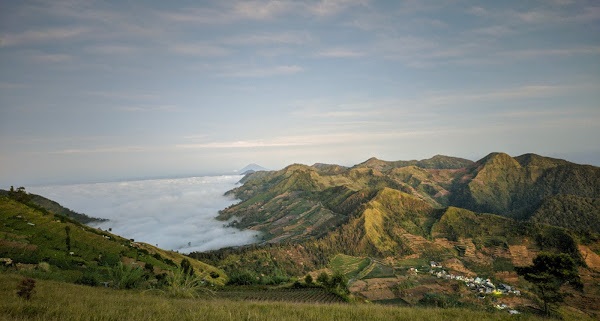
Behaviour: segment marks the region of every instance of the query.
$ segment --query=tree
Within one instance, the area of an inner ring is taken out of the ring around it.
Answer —
[[[317,282],[324,286],[328,286],[329,282],[329,276],[326,272],[322,272],[318,275],[317,280]]]
[[[544,303],[544,313],[549,316],[549,304],[561,302],[564,300],[565,294],[560,291],[561,286],[568,284],[576,289],[581,290],[583,286],[580,280],[576,263],[571,257],[563,253],[558,254],[546,253],[540,253],[533,261],[533,265],[525,267],[515,267],[516,272],[534,285],[534,291]]]
[[[66,237],[65,241],[66,243],[67,251],[70,252],[71,248],[70,230],[70,226],[66,225],[68,226],[65,226]]]
[[[313,279],[311,275],[309,274],[307,274],[304,279],[305,283],[305,284],[310,285],[313,283]]]

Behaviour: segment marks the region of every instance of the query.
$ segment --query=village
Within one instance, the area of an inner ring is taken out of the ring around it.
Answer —
[[[475,277],[467,277],[450,273],[443,269],[441,264],[431,260],[430,265],[430,269],[429,273],[440,279],[463,281],[468,288],[477,293],[479,293],[479,298],[485,298],[486,293],[494,296],[507,295],[513,295],[520,296],[521,292],[512,286],[502,283],[497,286],[493,284],[489,278],[485,279],[477,276]],[[520,314],[518,310],[511,309],[505,304],[499,304],[494,306],[496,309],[503,310],[508,309],[509,314]]]

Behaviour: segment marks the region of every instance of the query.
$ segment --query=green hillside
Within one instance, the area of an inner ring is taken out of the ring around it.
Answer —
[[[4,196],[0,197],[0,257],[12,260],[12,265],[18,269],[22,269],[42,278],[52,278],[72,282],[83,282],[96,283],[110,280],[110,275],[119,264],[147,269],[147,276],[155,282],[160,279],[160,274],[176,269],[185,257],[177,253],[167,252],[146,244],[135,242],[101,230],[89,227],[67,217],[24,204]],[[224,284],[227,279],[223,272],[204,263],[190,260],[198,275],[215,284]]]
[[[600,197],[600,168],[594,166],[573,164],[566,161],[529,154],[513,158],[503,153],[492,153],[466,169],[466,173],[456,181],[451,193],[450,200],[451,205],[465,208],[480,212],[487,212],[520,218],[529,218],[545,198],[555,195],[573,195],[581,197],[596,198]]]
[[[106,219],[91,217],[85,214],[79,213],[65,207],[54,201],[39,195],[25,192],[25,189],[21,187],[15,190],[12,186],[10,190],[4,190],[0,189],[0,196],[6,196],[21,201],[22,203],[26,203],[30,205],[50,212],[68,217],[80,223],[86,224],[106,221]]]
[[[531,221],[537,223],[553,225],[568,228],[583,233],[598,233],[600,230],[600,198],[595,198],[581,197],[573,195],[557,195],[546,198],[536,210],[531,217]]]

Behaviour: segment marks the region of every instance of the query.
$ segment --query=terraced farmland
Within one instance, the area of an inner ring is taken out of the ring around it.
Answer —
[[[338,271],[344,274],[350,279],[354,278],[362,271],[371,264],[371,258],[357,257],[341,254],[339,254],[330,260],[330,266],[333,271]]]
[[[321,288],[304,288],[302,289],[261,289],[233,290],[225,289],[217,292],[216,296],[220,298],[225,298],[234,300],[255,301],[268,301],[291,302],[316,303],[330,304],[331,303],[344,303],[345,301],[340,297]]]

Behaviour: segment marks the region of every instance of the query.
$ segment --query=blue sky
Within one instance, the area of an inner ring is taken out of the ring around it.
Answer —
[[[429,158],[436,153],[478,159],[495,150],[515,155],[531,152],[600,166],[600,4],[596,1],[368,1],[336,0],[324,1],[66,1],[1,1],[0,8],[0,182],[3,186],[40,183],[102,181],[126,178],[231,172],[253,162],[275,170],[291,163],[326,162],[353,165],[373,156],[388,160]]]

